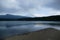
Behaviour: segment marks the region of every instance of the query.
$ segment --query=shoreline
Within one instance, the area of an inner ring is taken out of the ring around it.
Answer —
[[[21,35],[19,34],[13,36],[15,36],[7,37],[5,38],[5,40],[17,40],[17,39],[20,39],[21,40],[22,39],[26,40],[26,39],[30,39],[30,36],[33,37],[31,40],[36,36],[33,34],[38,33],[36,34],[37,37],[39,36],[37,36],[38,34],[43,36],[46,35],[43,33],[44,32],[46,33],[47,32],[48,34],[50,34],[50,35],[54,35],[53,33],[55,33],[56,35],[59,34],[60,35],[59,33],[60,33],[60,30],[57,30],[52,28],[47,28],[47,29],[38,30],[38,31],[31,32],[26,34],[26,33]],[[42,33],[42,34],[39,34],[39,33]],[[49,35],[46,34],[47,36]],[[52,33],[51,31],[53,31]],[[51,34],[49,32],[51,32]],[[56,32],[56,33],[55,33]],[[40,36],[41,37],[41,36]],[[51,36],[52,37],[52,36]],[[60,37],[60,36],[59,37]],[[15,39],[16,38],[16,39]]]

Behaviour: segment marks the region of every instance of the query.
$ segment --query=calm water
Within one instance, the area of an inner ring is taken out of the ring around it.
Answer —
[[[39,30],[47,28],[54,28],[58,30],[60,30],[60,22],[48,21],[0,21],[0,38],[13,35],[27,33],[25,32],[30,32]]]

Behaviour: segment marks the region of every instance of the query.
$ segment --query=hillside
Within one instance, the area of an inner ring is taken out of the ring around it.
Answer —
[[[25,18],[19,19],[17,20],[29,21],[60,21],[60,15],[55,15],[51,16],[43,17],[39,17],[29,18]]]
[[[0,19],[14,19],[25,18],[29,18],[25,16],[21,16],[15,15],[7,14],[5,15],[0,15]]]
[[[21,35],[17,35],[5,38],[5,40],[60,40],[60,31],[57,30],[52,28],[47,28],[49,29],[38,30],[40,31],[32,32],[27,34]]]
[[[0,15],[0,21],[60,21],[60,15],[56,15],[43,17],[32,17],[20,16],[7,14],[8,15]]]

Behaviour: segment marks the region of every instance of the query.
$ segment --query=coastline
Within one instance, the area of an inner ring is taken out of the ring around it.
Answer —
[[[45,29],[32,32],[26,34],[26,33],[21,35],[17,34],[19,35],[15,35],[10,37],[5,38],[4,40],[47,40],[48,38],[52,40],[53,38],[53,40],[57,40],[60,39],[60,30],[57,30],[52,28],[49,28]]]

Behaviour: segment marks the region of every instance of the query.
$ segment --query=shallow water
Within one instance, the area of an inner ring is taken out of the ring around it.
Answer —
[[[60,22],[50,21],[0,21],[0,38],[9,36],[19,34],[23,34],[23,33],[35,31],[47,28],[54,28],[58,30],[60,30]]]

